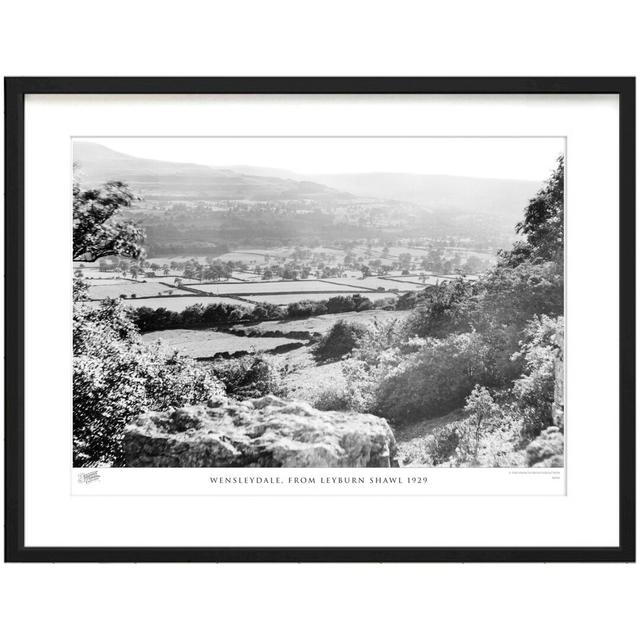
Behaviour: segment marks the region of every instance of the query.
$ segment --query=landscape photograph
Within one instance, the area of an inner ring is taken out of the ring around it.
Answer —
[[[447,467],[564,467],[564,138],[196,138],[74,138],[73,145],[73,467]]]

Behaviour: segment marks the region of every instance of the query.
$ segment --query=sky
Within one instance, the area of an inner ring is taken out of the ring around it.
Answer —
[[[304,174],[388,172],[448,175],[542,181],[548,177],[554,167],[556,158],[564,152],[565,139],[561,137],[446,138],[394,137],[339,138],[335,137],[273,137],[125,138],[82,138],[78,139],[100,143],[114,150],[142,158],[201,164],[216,167],[235,165],[246,165],[282,169]]]

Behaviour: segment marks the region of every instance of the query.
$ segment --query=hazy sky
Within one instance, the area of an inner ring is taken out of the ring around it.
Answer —
[[[82,138],[137,157],[178,162],[189,162],[213,166],[246,165],[283,169],[305,174],[334,173],[391,172],[455,175],[480,177],[543,180],[550,174],[556,159],[564,150],[565,139],[557,137],[537,138],[371,138],[277,138],[226,138]]]

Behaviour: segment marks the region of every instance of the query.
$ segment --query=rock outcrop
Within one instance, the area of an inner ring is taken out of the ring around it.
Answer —
[[[386,420],[367,414],[320,411],[303,402],[281,400],[270,395],[256,400],[238,401],[227,398],[205,405],[197,405],[164,412],[151,412],[141,415],[136,422],[125,429],[124,446],[127,466],[138,467],[381,467],[398,466],[396,440]]]
[[[554,377],[555,381],[554,388],[554,400],[552,406],[552,417],[554,426],[558,427],[560,431],[564,431],[564,327],[560,326],[555,336],[555,344],[559,348],[554,362]]]

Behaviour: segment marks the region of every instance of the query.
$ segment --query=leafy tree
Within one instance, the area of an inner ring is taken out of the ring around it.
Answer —
[[[499,412],[498,406],[493,399],[490,393],[486,388],[476,384],[467,398],[465,405],[465,410],[469,415],[470,430],[473,443],[473,457],[477,462],[480,440],[484,432],[492,427],[492,422]]]
[[[525,260],[530,260],[534,262],[546,262],[551,261],[559,265],[563,265],[564,253],[564,156],[558,158],[556,166],[551,176],[536,195],[529,203],[525,210],[523,220],[517,224],[516,231],[525,237],[525,242],[518,243],[511,252],[502,252],[501,261],[506,264],[515,266]]]
[[[480,287],[474,283],[459,278],[453,281],[443,281],[437,285],[429,288],[425,291],[420,301],[407,320],[406,327],[407,333],[423,337],[444,337],[449,334],[468,331],[473,321],[472,315],[477,305],[476,296]]]
[[[120,255],[137,259],[143,255],[144,232],[134,224],[121,218],[122,210],[130,207],[136,198],[127,186],[120,182],[109,182],[99,189],[81,190],[78,184],[74,184],[73,191],[73,259],[91,262],[108,255]]]

